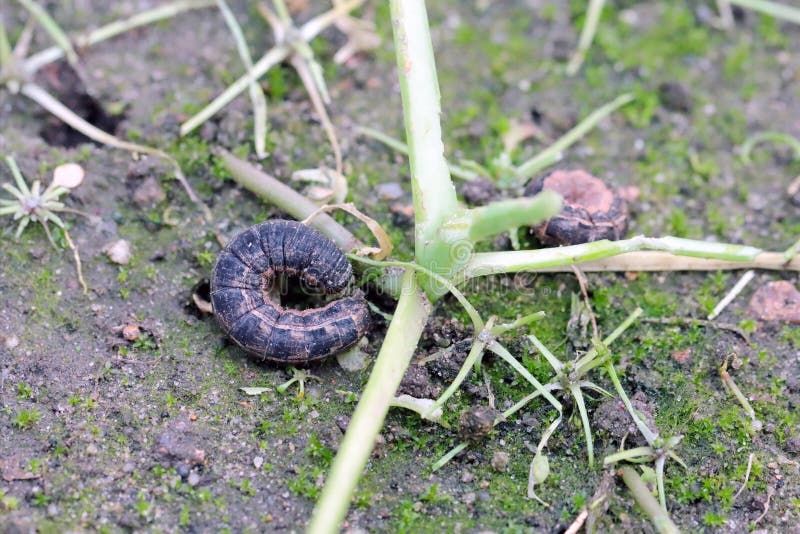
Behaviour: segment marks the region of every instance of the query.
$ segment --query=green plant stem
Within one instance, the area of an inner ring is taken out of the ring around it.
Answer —
[[[368,381],[335,458],[320,498],[315,507],[308,529],[309,534],[337,533],[345,516],[358,479],[366,464],[395,393],[413,355],[430,311],[430,306],[417,283],[415,271],[408,269],[403,277],[403,290],[392,320]]]
[[[787,263],[782,253],[765,252],[753,247],[721,243],[712,243],[671,237],[653,238],[638,236],[630,239],[618,241],[599,241],[577,245],[534,250],[475,253],[465,267],[462,275],[464,279],[493,274],[527,271],[554,272],[571,271],[571,265],[580,264],[582,271],[645,271],[747,269],[800,270],[800,261],[796,258]],[[639,252],[648,250],[657,252]]]
[[[496,354],[527,380],[541,395],[547,399],[550,403],[560,414],[562,411],[562,405],[527,369],[509,353],[507,349],[495,341],[487,344],[487,349]]]
[[[786,250],[783,254],[784,260],[788,263],[794,260],[800,250],[800,240],[798,240]]]
[[[594,111],[550,146],[536,156],[518,166],[515,173],[518,179],[524,180],[533,176],[559,159],[558,155],[580,139],[603,119],[621,107],[633,101],[635,97],[631,94],[623,94],[611,102],[604,105]]]
[[[593,440],[587,412],[582,392],[579,384],[572,384],[569,389],[579,409],[581,424],[582,425],[586,441],[588,460],[590,469],[594,466],[594,457]]]
[[[533,197],[524,197],[501,201],[497,201],[481,207],[471,209],[466,212],[470,220],[469,240],[477,241],[517,227],[534,225],[559,213],[562,206],[561,196],[551,191],[544,191]]]
[[[418,263],[427,267],[448,268],[450,246],[439,237],[439,230],[458,209],[456,195],[444,154],[440,121],[440,96],[425,4],[423,0],[391,0],[392,20],[408,146],[412,188],[415,212],[415,256]]]
[[[783,4],[766,0],[728,0],[729,3],[745,8],[761,12],[774,17],[798,24],[800,24],[800,9]]]
[[[653,432],[642,420],[634,409],[630,400],[622,386],[612,362],[608,360],[605,365],[609,377],[614,385],[617,392],[630,415],[637,427],[644,437],[650,446],[655,448],[654,444],[659,436],[657,432]]]
[[[663,509],[652,495],[647,487],[635,469],[629,466],[623,466],[619,470],[623,480],[639,506],[643,509],[650,519],[657,532],[664,534],[678,534],[680,531],[672,521],[667,512]]]
[[[191,200],[199,207],[208,221],[213,220],[213,216],[208,208],[194,192],[175,159],[165,152],[159,149],[124,141],[98,128],[86,121],[64,105],[39,86],[32,83],[24,83],[19,91],[76,130],[93,140],[102,144],[136,153],[142,153],[151,155],[167,161],[172,167],[176,178],[182,186]]]
[[[267,202],[276,206],[296,220],[304,220],[313,213],[318,211],[319,207],[308,199],[288,186],[220,147],[214,151],[230,172],[235,181]],[[309,224],[333,240],[339,248],[345,251],[349,251],[359,248],[361,242],[348,230],[325,213],[320,213],[313,218]]]
[[[566,72],[570,77],[577,73],[584,61],[586,54],[591,46],[593,40],[598,26],[605,0],[590,0],[587,11],[586,19],[579,39],[579,44],[566,69]]]
[[[756,145],[765,142],[784,143],[792,149],[794,160],[800,160],[800,140],[786,133],[770,131],[766,131],[757,133],[750,137],[742,144],[740,158],[746,164],[752,164],[751,154]]]
[[[215,0],[180,0],[138,13],[128,18],[110,23],[90,32],[73,37],[72,40],[77,48],[84,48],[112,38],[127,31],[172,17],[189,10],[209,7],[215,4]],[[32,55],[24,61],[25,70],[30,76],[43,66],[59,59],[64,56],[64,50],[56,45]]]
[[[408,146],[404,143],[375,129],[367,127],[359,126],[356,131],[362,135],[372,138],[382,143],[395,151],[408,156],[409,152]],[[457,178],[467,181],[474,180],[482,176],[479,173],[448,162],[448,167],[451,175]]]

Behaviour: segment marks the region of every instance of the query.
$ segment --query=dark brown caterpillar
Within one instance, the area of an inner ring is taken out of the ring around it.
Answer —
[[[219,255],[211,278],[211,300],[214,313],[224,332],[246,351],[266,360],[289,363],[305,363],[321,359],[351,347],[365,334],[369,326],[369,310],[362,292],[335,300],[322,307],[303,310],[286,309],[271,298],[270,293],[280,272],[298,276],[302,282],[330,294],[339,293],[347,287],[352,277],[352,268],[346,257],[332,241],[316,230],[294,221],[270,220],[254,226],[237,235]]]
[[[618,240],[624,237],[627,230],[629,213],[624,199],[601,180],[582,170],[558,170],[534,180],[527,185],[524,192],[525,196],[533,196],[544,190],[553,190],[563,197],[563,207],[561,213],[538,225],[532,229],[543,244],[550,245],[573,245],[605,239]]]

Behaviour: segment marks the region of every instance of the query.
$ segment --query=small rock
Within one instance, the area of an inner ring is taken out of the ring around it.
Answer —
[[[377,195],[380,200],[399,200],[403,195],[403,190],[401,184],[397,182],[386,183],[378,184],[375,189]]]
[[[464,494],[461,501],[468,505],[473,504],[476,500],[477,497],[475,492],[469,492],[465,494]]]
[[[464,471],[462,474],[461,478],[461,482],[464,483],[470,483],[474,481],[474,474],[468,471]]]
[[[469,205],[484,205],[496,199],[499,195],[499,190],[493,182],[485,178],[478,178],[469,181],[464,184],[461,192],[464,199]]]
[[[379,434],[376,438],[374,447],[372,453],[372,457],[379,458],[385,456],[387,448],[386,445],[386,440],[383,435]]]
[[[187,479],[187,483],[191,486],[196,486],[200,483],[200,478],[199,474],[193,471],[188,475]]]
[[[122,334],[124,339],[128,341],[134,341],[140,337],[141,331],[138,325],[129,324],[124,326],[122,330]]]
[[[20,342],[18,336],[11,334],[13,335],[5,336],[3,342],[5,347],[10,350],[16,348]],[[0,339],[4,338],[0,335]]]
[[[500,415],[498,411],[487,406],[476,406],[465,409],[460,416],[459,427],[459,436],[466,440],[478,440],[487,436],[492,430],[494,426],[494,422]]]
[[[492,458],[491,463],[493,469],[498,472],[505,472],[506,469],[510,460],[509,454],[505,452],[501,451],[495,451]]]
[[[94,444],[90,444],[85,448],[85,453],[90,456],[92,456],[97,455],[99,451],[97,446]]]
[[[414,216],[414,210],[413,205],[398,202],[391,205],[389,209],[392,215],[392,222],[397,226],[402,227],[406,227],[412,224]]]
[[[684,113],[690,113],[693,105],[692,97],[689,88],[683,84],[676,82],[664,82],[658,88],[659,94],[659,98],[664,107],[669,110]]]
[[[201,435],[193,430],[194,426],[189,421],[183,420],[176,421],[168,421],[163,432],[159,437],[156,452],[167,458],[175,460],[176,465],[183,463],[190,466],[201,465],[205,463],[206,455],[205,450],[201,448]]]
[[[141,207],[145,207],[154,205],[165,200],[166,196],[165,192],[158,179],[153,176],[147,176],[134,191],[132,198],[135,203]]]
[[[688,349],[673,352],[671,356],[672,356],[673,360],[681,364],[685,364],[691,360],[692,352],[692,347],[686,348]]]
[[[121,239],[107,245],[103,248],[103,252],[107,254],[110,260],[114,263],[122,265],[127,265],[130,261],[132,254],[131,246],[129,242]]]
[[[350,420],[349,416],[345,415],[340,415],[335,418],[335,423],[342,433],[346,432],[349,424]]]
[[[418,398],[432,398],[438,396],[439,388],[431,383],[431,378],[426,368],[418,365],[413,364],[409,365],[398,389],[398,394],[406,394]]]
[[[625,436],[636,445],[646,445],[645,441],[623,403],[618,399],[612,398],[604,401],[595,409],[593,416],[593,427],[603,431],[612,437],[620,440]],[[648,403],[644,392],[638,391],[631,397],[631,404],[649,428],[655,431],[655,418],[653,405]]]
[[[84,170],[78,163],[66,163],[54,168],[52,184],[60,186],[68,189],[72,189],[80,185],[83,181],[85,174]]]
[[[771,282],[759,288],[752,297],[749,304],[750,314],[758,319],[766,321],[777,321],[800,325],[800,293],[790,281],[782,280],[781,281]]]
[[[264,461],[263,457],[257,456],[253,458],[253,464],[256,469],[260,469],[264,462]]]
[[[786,450],[791,453],[796,455],[800,455],[800,436],[799,436],[788,439],[786,443]]]

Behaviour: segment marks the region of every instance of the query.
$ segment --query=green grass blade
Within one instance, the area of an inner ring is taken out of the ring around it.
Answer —
[[[254,128],[255,148],[257,156],[263,159],[266,155],[267,111],[267,101],[260,84],[252,79],[249,84],[249,94],[253,108],[254,116]],[[249,72],[253,67],[253,62],[242,29],[225,0],[217,0],[217,4],[234,39],[240,57],[245,67]]]
[[[37,3],[32,0],[18,0],[31,14],[39,23],[62,50],[70,64],[75,65],[78,61],[78,56],[69,38],[54,19]]]
[[[531,383],[538,392],[550,402],[553,407],[560,413],[562,412],[562,405],[548,390],[545,386],[538,381],[518,360],[512,356],[508,350],[496,341],[487,345],[487,349],[499,356],[530,383]]]
[[[559,159],[561,153],[583,137],[586,133],[592,129],[602,120],[621,107],[633,101],[634,97],[631,93],[626,93],[595,110],[577,125],[542,152],[517,167],[516,172],[518,180],[525,180],[533,176]]]
[[[566,69],[566,73],[570,76],[575,75],[582,65],[596,33],[605,0],[590,0],[587,11],[586,19],[579,40],[579,44]]]
[[[11,45],[2,18],[0,18],[0,69],[1,69],[9,65],[11,60]]]

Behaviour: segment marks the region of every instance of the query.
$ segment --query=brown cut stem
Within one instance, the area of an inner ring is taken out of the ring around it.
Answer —
[[[215,152],[231,173],[235,181],[267,202],[276,206],[297,220],[303,220],[318,211],[318,206],[302,195],[273,177],[227,151],[218,147]],[[333,240],[339,248],[347,252],[359,248],[363,245],[350,231],[326,214],[320,212],[309,222],[309,226],[314,227]]]

